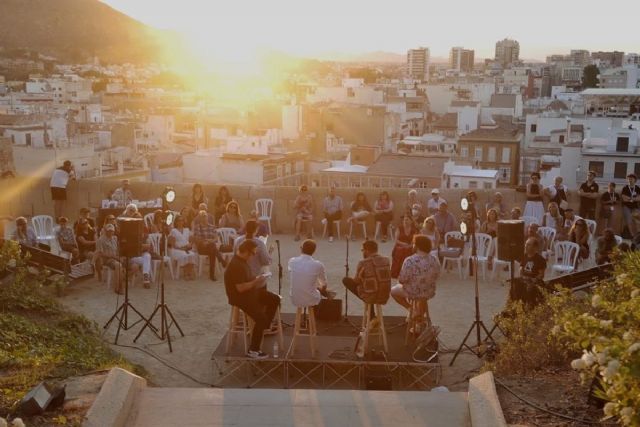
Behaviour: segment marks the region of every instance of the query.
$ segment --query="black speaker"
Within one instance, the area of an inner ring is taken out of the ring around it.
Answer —
[[[338,321],[342,319],[342,299],[322,299],[318,305],[317,315],[319,320],[326,321]]]
[[[520,220],[503,220],[498,221],[497,238],[498,259],[504,261],[521,261],[524,256],[524,222]]]
[[[129,258],[141,256],[142,252],[142,241],[144,230],[143,223],[143,219],[137,218],[118,218],[119,233],[119,252],[120,256]]]

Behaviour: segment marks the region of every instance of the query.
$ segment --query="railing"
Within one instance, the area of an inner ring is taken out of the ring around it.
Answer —
[[[335,186],[341,188],[360,188],[364,189],[371,188],[431,188],[433,185],[419,179],[411,178],[400,178],[348,173],[329,173],[325,174],[315,173],[310,174],[300,174],[276,179],[264,183],[265,186],[296,187],[304,185],[327,188],[331,186]]]

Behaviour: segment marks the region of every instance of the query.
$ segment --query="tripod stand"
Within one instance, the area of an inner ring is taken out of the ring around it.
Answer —
[[[145,320],[145,324],[134,339],[134,344],[147,327],[151,328],[155,335],[162,341],[167,340],[170,352],[172,352],[172,346],[170,332],[170,326],[175,325],[183,338],[184,336],[183,332],[168,306],[165,302],[164,266],[164,244],[166,237],[166,230],[163,230],[162,237],[159,250],[161,258],[160,271],[160,301],[156,306],[148,320]],[[152,323],[152,321],[158,312],[160,315],[160,329],[158,335],[158,330]],[[169,318],[171,319],[171,323],[169,323]]]
[[[130,303],[128,291],[129,269],[130,258],[126,256],[125,273],[125,291],[123,303],[117,308],[115,312],[103,327],[106,330],[114,320],[118,319],[118,326],[115,339],[114,344],[118,344],[119,334],[122,329],[126,331],[142,321],[147,322],[147,319]],[[141,318],[133,324],[129,325],[128,320],[129,320],[128,313],[129,308],[132,310]]]
[[[495,342],[491,334],[480,317],[478,273],[477,245],[475,229],[476,214],[475,213],[475,206],[470,205],[471,215],[471,224],[470,228],[471,240],[471,255],[470,262],[473,262],[472,266],[473,268],[475,287],[475,318],[463,340],[453,357],[449,365],[452,366],[464,346],[479,358],[485,353],[482,350],[482,344],[490,341],[495,344]],[[467,344],[467,341],[474,329],[476,330],[476,346],[472,347]],[[481,330],[484,330],[486,337],[484,341],[481,338]]]

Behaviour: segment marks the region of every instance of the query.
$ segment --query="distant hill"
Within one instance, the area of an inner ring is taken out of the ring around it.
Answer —
[[[62,60],[75,61],[83,61],[97,56],[103,61],[119,63],[126,62],[137,63],[151,61],[158,58],[162,33],[141,23],[97,0],[0,0],[0,47],[7,49],[24,48],[41,53],[54,56]]]

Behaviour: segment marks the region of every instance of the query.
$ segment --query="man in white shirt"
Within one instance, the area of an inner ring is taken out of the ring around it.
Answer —
[[[437,213],[441,204],[447,201],[439,196],[439,189],[434,188],[431,193],[432,198],[427,201],[427,209],[429,215],[433,215]]]
[[[297,307],[308,307],[318,305],[322,297],[333,298],[336,294],[328,290],[326,274],[324,265],[319,261],[313,258],[312,256],[316,249],[316,242],[310,239],[306,239],[301,246],[302,255],[289,259],[288,268],[290,275],[290,295],[292,304]]]
[[[340,196],[336,195],[335,187],[331,186],[329,190],[328,196],[323,200],[323,210],[324,218],[322,219],[322,223],[327,225],[328,228],[329,242],[333,242],[333,221],[340,221],[342,217],[343,204],[343,200]]]
[[[133,199],[132,192],[130,188],[130,181],[127,179],[122,180],[122,185],[115,190],[114,191],[111,196],[111,200],[117,201],[119,207],[125,207],[131,203]]]
[[[69,179],[75,179],[75,172],[73,164],[69,160],[65,160],[62,167],[55,169],[51,177],[50,186],[52,198],[54,205],[54,214],[56,220],[61,217],[63,213],[62,211],[64,203],[67,198],[66,189]]]

